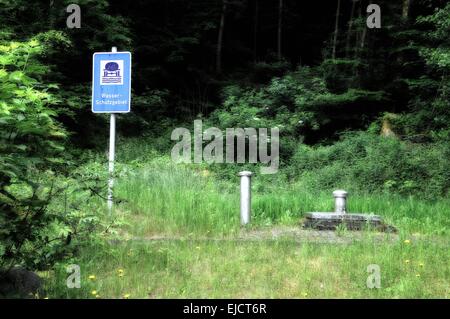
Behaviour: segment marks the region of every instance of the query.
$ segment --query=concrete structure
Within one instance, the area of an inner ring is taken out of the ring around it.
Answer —
[[[311,228],[321,230],[335,230],[338,226],[343,225],[349,230],[375,229],[375,230],[391,232],[396,232],[396,228],[385,224],[380,216],[371,214],[353,213],[347,213],[346,200],[348,193],[343,190],[335,190],[333,194],[335,201],[335,212],[314,212],[306,213],[303,225],[306,228]]]

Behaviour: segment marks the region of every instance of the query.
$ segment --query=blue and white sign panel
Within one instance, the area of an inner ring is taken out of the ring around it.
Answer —
[[[93,113],[123,113],[130,112],[131,96],[131,52],[99,52],[93,55],[92,105]]]

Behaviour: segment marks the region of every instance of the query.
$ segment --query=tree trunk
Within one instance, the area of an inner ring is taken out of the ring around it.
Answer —
[[[53,11],[54,4],[54,0],[50,0],[49,3],[49,24],[48,24],[50,29],[53,29],[54,27],[54,20],[55,22],[54,15],[54,9]]]
[[[346,56],[347,58],[349,53],[350,47],[350,43],[352,30],[354,21],[354,17],[356,5],[357,0],[352,0],[352,5],[350,18],[347,32],[346,41]]]
[[[282,46],[282,31],[283,5],[283,0],[279,0],[278,22],[278,37],[277,54],[278,60],[281,60],[282,56],[281,48]]]
[[[362,60],[362,58],[363,50],[366,44],[367,32],[367,27],[366,22],[363,18],[363,13],[362,15],[363,9],[363,7],[365,12],[366,5],[364,1],[365,0],[361,0],[360,3],[359,8],[358,19],[359,21],[363,21],[362,25],[357,27],[359,28],[358,29],[356,33],[356,38],[354,54],[354,60],[358,59]],[[355,77],[355,78],[359,77],[360,71],[360,69],[355,65],[353,68],[353,73]],[[359,27],[363,28],[360,31]]]
[[[336,58],[336,53],[337,43],[339,28],[339,22],[340,8],[341,0],[338,0],[336,13],[335,26],[333,42],[332,55],[332,59],[335,60]]]
[[[359,49],[361,34],[362,33],[359,28],[360,27],[358,23],[356,34],[355,36],[355,40],[354,49],[355,47],[354,54],[354,59],[356,59],[358,57]],[[360,1],[358,16],[358,20],[359,22],[362,21],[362,14],[363,0]],[[362,28],[365,28],[365,26],[363,23]]]
[[[225,18],[227,6],[226,0],[222,0],[222,10],[219,29],[217,46],[216,59],[216,72],[221,74],[222,70],[222,54],[223,40],[223,36],[225,24]]]
[[[362,26],[362,31],[358,32],[358,35],[356,41],[356,45],[355,58],[356,58],[358,54],[365,46],[366,39],[367,35],[367,27],[365,23],[365,21]],[[363,7],[365,7],[364,0],[361,0],[360,8],[359,13],[359,19],[361,19],[363,15],[362,14]],[[368,2],[371,3],[371,2],[372,1]]]
[[[367,27],[364,27],[362,33],[360,47],[361,50],[363,50],[365,46],[365,44],[367,33]]]
[[[403,22],[407,22],[409,17],[409,13],[411,0],[403,0],[402,11],[402,20]],[[404,63],[404,58],[405,56],[403,51],[400,51],[399,53],[398,51],[397,62],[399,65],[403,65]],[[400,78],[400,76],[401,75],[397,74],[397,78]]]
[[[402,15],[403,20],[407,20],[409,17],[409,13],[411,0],[403,0]]]
[[[169,21],[170,11],[170,1],[166,1],[165,3],[164,18],[165,23],[166,27],[168,25],[170,20]]]
[[[258,35],[259,11],[259,0],[255,0],[255,4],[254,21],[254,30],[253,49],[253,53],[254,61],[256,64],[257,58],[257,43]]]

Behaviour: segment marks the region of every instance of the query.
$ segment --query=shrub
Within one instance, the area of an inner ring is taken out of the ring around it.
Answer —
[[[56,120],[56,114],[52,108],[58,100],[49,92],[56,86],[42,83],[41,79],[47,68],[38,62],[38,57],[45,50],[38,40],[33,39],[27,42],[9,42],[0,44],[0,226],[0,269],[7,269],[19,264],[31,269],[43,268],[49,266],[68,252],[69,245],[77,234],[84,234],[80,239],[88,240],[98,222],[97,217],[82,204],[90,199],[93,187],[82,185],[72,177],[66,179],[57,175],[70,164],[65,157],[63,143],[67,134],[61,125]],[[53,205],[54,197],[59,197],[61,205]]]
[[[345,188],[352,191],[361,192],[394,192],[409,195],[416,195],[426,198],[434,198],[447,195],[450,183],[448,162],[450,146],[446,143],[423,145],[404,142],[394,138],[383,137],[363,132],[344,134],[342,140],[331,146],[312,147],[300,145],[292,159],[292,163],[287,169],[289,176],[298,180],[305,187],[316,189],[326,189]]]

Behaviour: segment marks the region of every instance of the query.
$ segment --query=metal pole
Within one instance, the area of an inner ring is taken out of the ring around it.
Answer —
[[[108,171],[109,173],[108,188],[107,205],[109,214],[112,214],[113,202],[114,171],[115,149],[116,126],[116,114],[111,112],[110,117],[110,129],[109,152],[109,162]],[[117,47],[112,47],[111,52],[117,52]]]
[[[249,171],[243,171],[238,174],[241,178],[240,187],[240,220],[242,226],[249,224],[251,220],[251,179],[252,173]]]
[[[333,192],[333,195],[335,199],[335,213],[341,214],[345,214],[346,212],[346,198],[348,194],[345,190],[337,190]]]

